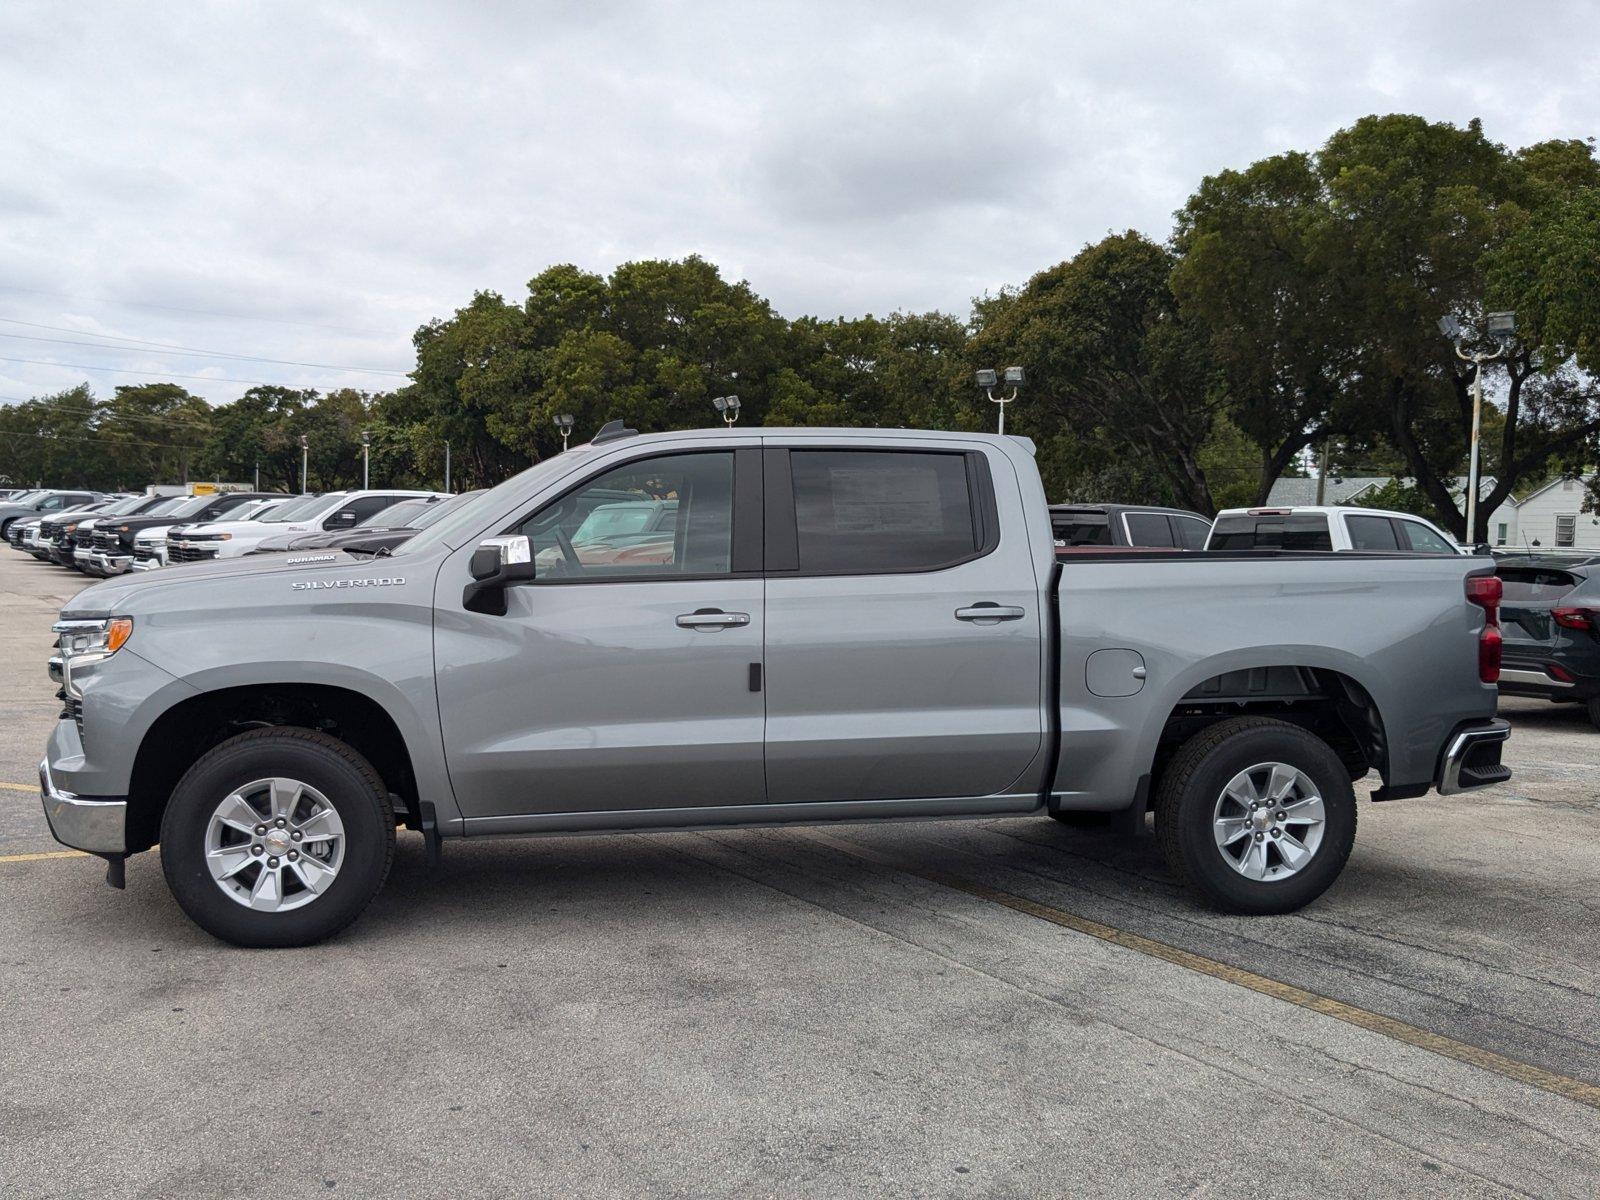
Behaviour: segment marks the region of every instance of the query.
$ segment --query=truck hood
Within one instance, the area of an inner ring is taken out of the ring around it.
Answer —
[[[151,573],[116,576],[88,587],[72,598],[62,610],[63,617],[101,617],[115,615],[137,615],[160,608],[162,595],[176,588],[204,587],[209,582],[248,576],[271,577],[320,572],[334,578],[350,574],[368,575],[385,573],[382,568],[374,572],[374,559],[358,559],[338,551],[319,551],[311,555],[291,554],[228,559],[173,565]]]

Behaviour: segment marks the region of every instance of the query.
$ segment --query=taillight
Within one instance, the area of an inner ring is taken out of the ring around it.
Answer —
[[[1595,628],[1594,610],[1580,607],[1557,607],[1551,609],[1551,615],[1558,626],[1576,630],[1591,630]]]
[[[1476,575],[1465,578],[1466,599],[1485,610],[1485,624],[1480,634],[1478,650],[1480,682],[1497,684],[1501,670],[1502,638],[1499,626],[1498,608],[1503,594],[1502,582],[1497,575]]]

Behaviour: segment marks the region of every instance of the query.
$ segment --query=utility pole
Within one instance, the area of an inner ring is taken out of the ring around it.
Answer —
[[[1320,507],[1324,505],[1326,493],[1326,483],[1329,461],[1329,440],[1325,437],[1322,443],[1318,471],[1318,480],[1316,494],[1316,506]]]
[[[260,476],[259,459],[254,460],[254,476],[253,491],[260,492]]]
[[[1486,332],[1496,345],[1492,351],[1467,350],[1467,344],[1477,336],[1474,328],[1461,322],[1452,315],[1443,316],[1438,323],[1439,330],[1452,342],[1458,359],[1473,364],[1473,405],[1471,425],[1469,467],[1466,502],[1466,543],[1471,546],[1477,542],[1476,514],[1479,496],[1480,431],[1484,368],[1489,363],[1509,356],[1514,338],[1515,326],[1515,312],[1506,311],[1485,314]]]

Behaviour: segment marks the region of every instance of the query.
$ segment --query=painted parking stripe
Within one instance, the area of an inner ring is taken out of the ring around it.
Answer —
[[[5,782],[0,782],[0,789],[11,791],[25,792],[38,795],[40,791],[38,783],[28,785]]]
[[[11,863],[82,857],[89,857],[85,852],[74,850],[31,853],[9,855],[0,855],[0,863]]]
[[[963,878],[915,868],[888,856],[817,830],[801,830],[801,835],[852,857],[884,866],[1092,937],[1331,1017],[1417,1048],[1476,1067],[1600,1110],[1600,1087],[1517,1060],[1330,997],[1152,939]]]

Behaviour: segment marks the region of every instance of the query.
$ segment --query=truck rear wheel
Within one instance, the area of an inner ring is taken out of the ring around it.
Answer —
[[[262,948],[304,946],[327,938],[357,919],[380,889],[392,862],[395,839],[393,813],[387,790],[371,765],[351,747],[325,734],[302,728],[275,727],[243,733],[211,749],[188,770],[172,794],[161,824],[161,857],[168,886],[187,915],[210,934],[237,945]]]
[[[1157,798],[1157,838],[1168,867],[1210,904],[1226,911],[1259,914],[1285,913],[1299,909],[1324,892],[1340,874],[1353,847],[1357,812],[1348,770],[1328,744],[1302,728],[1280,720],[1256,717],[1228,720],[1206,728],[1182,746],[1164,771]]]

